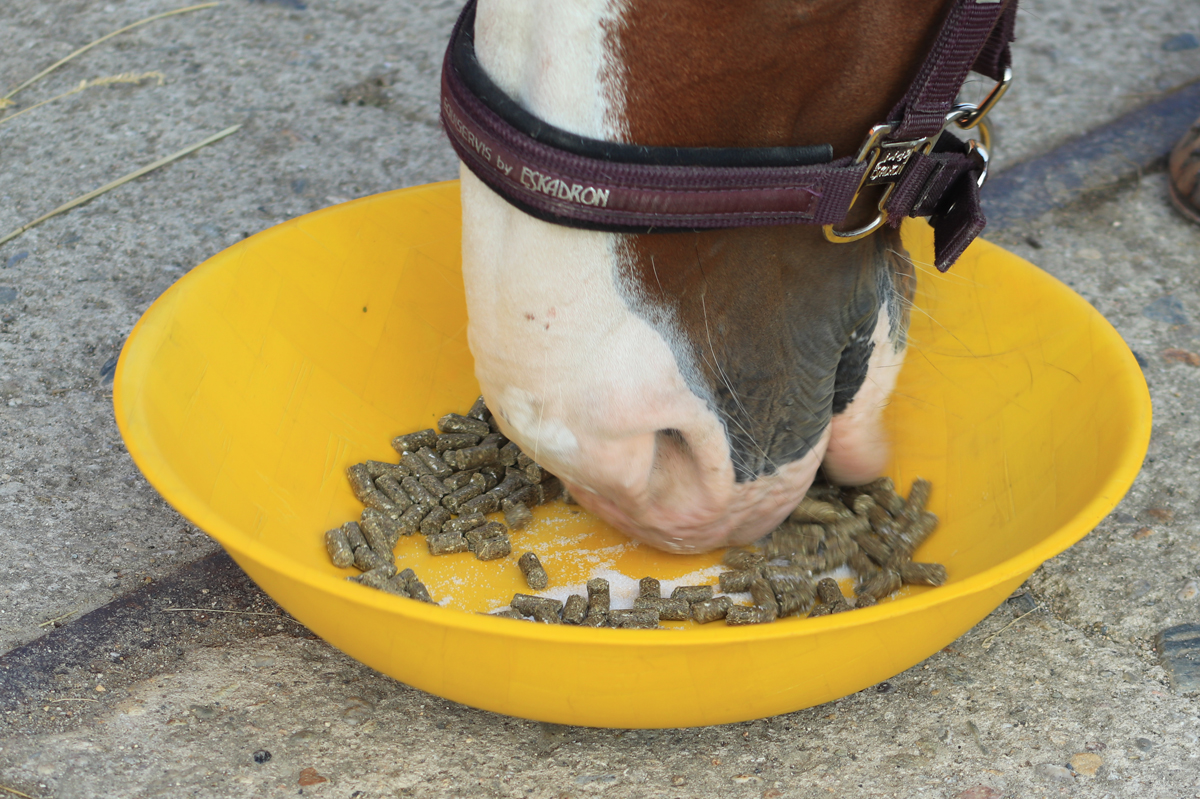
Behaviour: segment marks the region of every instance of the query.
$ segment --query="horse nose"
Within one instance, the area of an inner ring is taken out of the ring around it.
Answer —
[[[741,483],[733,479],[733,467],[726,453],[719,461],[695,446],[682,431],[668,428],[656,432],[646,443],[652,443],[654,449],[644,482],[629,484],[631,490],[601,491],[574,490],[579,502],[628,535],[658,548],[675,552],[704,552],[718,547],[744,545],[759,539],[780,524],[813,482],[829,436],[825,435],[810,454],[783,466],[774,473]]]
[[[584,414],[577,418],[543,417],[537,421],[509,411],[501,414],[500,425],[523,449],[561,479],[578,503],[627,535],[655,547],[674,552],[697,552],[755,541],[778,525],[809,486],[824,452],[826,437],[804,459],[785,465],[772,474],[748,481],[737,481],[725,432],[717,418],[700,419],[682,413],[675,425],[646,431],[588,429]],[[569,439],[570,447],[557,446]]]

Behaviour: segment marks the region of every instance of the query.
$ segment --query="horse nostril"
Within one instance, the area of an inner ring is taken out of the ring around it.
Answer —
[[[657,443],[659,447],[668,447],[679,451],[684,454],[690,453],[690,446],[682,432],[677,429],[672,429],[668,428],[656,432]]]

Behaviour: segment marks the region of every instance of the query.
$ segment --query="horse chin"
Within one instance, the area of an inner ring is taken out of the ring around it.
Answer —
[[[813,482],[829,439],[827,431],[816,447],[798,460],[778,468],[775,473],[746,482],[732,483],[732,465],[727,463],[720,471],[726,479],[712,482],[703,479],[696,464],[685,464],[681,458],[657,458],[647,478],[641,482],[617,486],[589,484],[588,488],[568,478],[564,482],[578,503],[630,537],[666,552],[681,554],[696,554],[723,547],[744,545],[754,542],[773,530],[784,520]]]
[[[832,483],[843,485],[862,485],[882,475],[887,465],[890,453],[890,442],[883,424],[884,411],[895,386],[907,349],[892,332],[891,312],[886,304],[880,314],[872,338],[874,345],[869,361],[868,377],[845,410],[831,419],[830,438],[823,466],[825,474]]]
[[[852,486],[866,484],[882,475],[888,463],[890,448],[879,424],[874,420],[866,420],[865,424],[856,425],[848,424],[849,420],[835,418],[831,424],[832,436],[823,466],[826,477],[834,484]]]

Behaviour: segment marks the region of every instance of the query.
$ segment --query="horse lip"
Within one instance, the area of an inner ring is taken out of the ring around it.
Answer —
[[[808,489],[824,456],[830,433],[827,428],[817,446],[800,460],[784,465],[776,474],[748,483],[733,483],[732,471],[728,474],[730,493],[705,513],[674,496],[675,503],[663,504],[645,495],[629,511],[615,498],[590,490],[568,480],[564,481],[574,498],[587,510],[597,515],[629,537],[661,550],[677,554],[697,554],[723,547],[748,544],[759,539],[780,524]],[[704,495],[708,490],[706,485],[696,484],[693,492]]]

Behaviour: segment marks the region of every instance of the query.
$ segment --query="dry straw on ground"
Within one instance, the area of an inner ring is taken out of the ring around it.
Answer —
[[[0,785],[0,791],[26,799],[35,799],[31,796],[15,789],[4,785]]]
[[[0,124],[6,123],[40,107],[83,91],[88,88],[124,84],[138,85],[147,80],[155,80],[160,87],[165,81],[165,77],[161,72],[154,71],[139,74],[135,73],[125,73],[82,81],[74,88],[68,91],[37,103],[8,116],[0,118]]]
[[[13,105],[12,97],[30,86],[39,80],[83,53],[111,38],[141,26],[157,20],[176,15],[218,6],[220,2],[208,2],[154,15],[119,29],[91,42],[48,67],[18,86],[7,94],[0,98],[0,110]]]
[[[20,227],[0,240],[0,246],[44,221],[81,205],[109,191],[235,132],[241,125],[235,125],[173,154],[132,172],[93,191],[79,197]],[[220,2],[208,2],[154,15],[121,28],[95,40],[41,71],[0,98],[0,110],[13,105],[12,97],[78,56],[107,40],[151,22],[172,16],[217,6]],[[80,92],[90,87],[126,84],[139,84],[145,80],[156,79],[160,85],[165,81],[164,75],[157,72],[126,73],[83,81],[72,90],[38,103],[0,120],[0,124],[13,119],[21,114],[51,102]]]
[[[201,141],[139,169],[86,194],[79,197],[20,227],[0,240],[0,246],[15,238],[44,221],[81,205],[113,189],[174,161],[235,132],[242,126],[238,124],[230,127]]]

